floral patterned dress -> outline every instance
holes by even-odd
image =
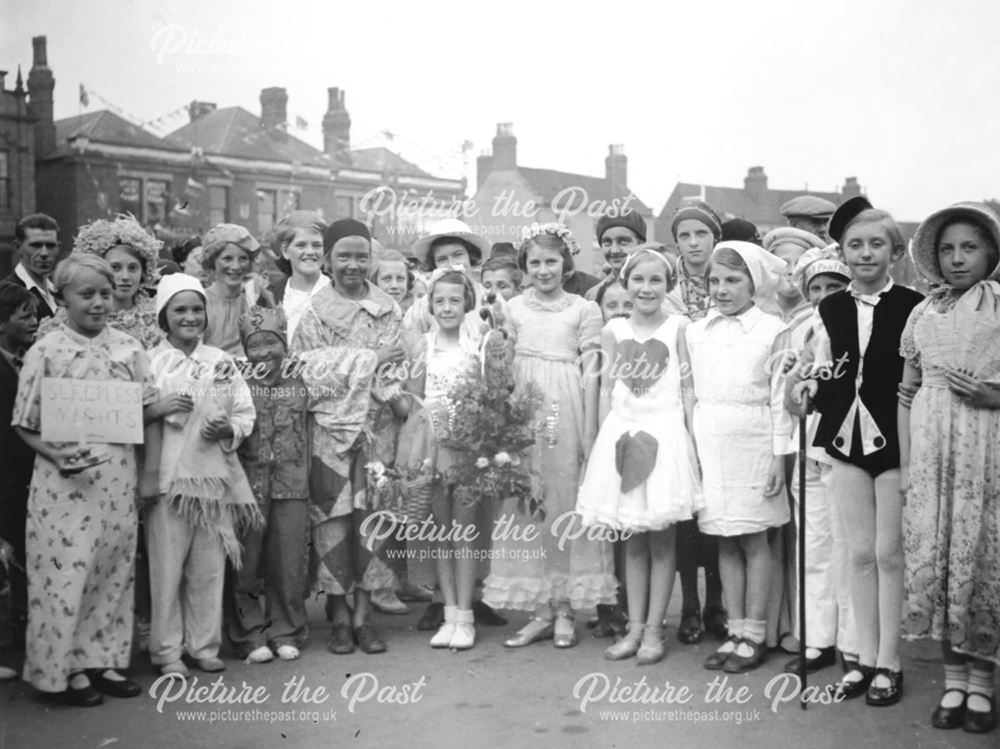
[[[961,369],[986,382],[1000,385],[1000,282],[984,280],[957,299],[936,293],[914,308],[901,338],[900,353],[922,373],[921,385],[911,407],[909,483],[903,519],[907,612],[902,633],[906,639],[930,638],[949,640],[954,651],[1000,664],[1000,452],[1000,410],[969,407],[949,389],[943,373],[949,369]]]
[[[137,536],[136,489],[137,473],[133,445],[101,445],[111,456],[110,461],[65,478],[47,458],[36,456],[30,492],[26,533],[29,613],[26,658],[23,677],[41,691],[58,692],[67,688],[69,674],[87,668],[127,668],[132,638],[133,570]],[[12,424],[40,433],[42,378],[62,378],[133,381],[143,384],[143,405],[156,399],[147,356],[133,337],[106,327],[97,337],[88,339],[61,325],[29,349],[23,366]]]
[[[484,601],[496,608],[533,610],[551,601],[568,601],[574,609],[592,609],[598,604],[614,604],[617,595],[610,546],[603,540],[588,540],[575,509],[583,458],[584,410],[581,353],[598,347],[603,320],[597,304],[569,293],[554,302],[541,301],[530,287],[523,295],[511,299],[507,306],[507,320],[516,332],[514,368],[515,387],[524,387],[531,381],[539,386],[547,398],[542,413],[559,413],[554,442],[543,429],[534,448],[529,452],[530,470],[540,485],[546,517],[541,522],[516,514],[516,499],[511,499],[501,508],[500,515],[515,514],[514,524],[521,527],[538,526],[534,542],[504,537],[495,540],[491,573],[485,582]]]

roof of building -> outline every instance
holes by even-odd
[[[548,169],[541,169],[518,166],[516,171],[525,180],[532,191],[539,196],[545,205],[551,204],[556,195],[567,188],[578,187],[586,190],[588,203],[595,201],[610,201],[623,198],[626,196],[613,194],[606,178],[571,173]],[[642,213],[652,215],[652,210],[637,197],[632,204]]]
[[[705,201],[724,218],[741,218],[756,224],[766,223],[780,217],[780,207],[787,201],[797,196],[808,194],[823,198],[839,206],[844,197],[838,192],[822,192],[802,189],[789,190],[766,188],[754,195],[744,187],[728,187],[703,185],[678,182],[660,213],[661,218],[670,219],[675,203],[688,199]]]
[[[198,147],[208,154],[286,162],[299,162],[330,167],[329,157],[321,151],[290,134],[281,139],[276,138],[262,130],[260,118],[240,106],[216,109],[181,127],[167,136],[170,141],[185,148]]]
[[[386,172],[415,177],[427,177],[431,176],[421,168],[385,147],[370,147],[372,148],[356,149],[350,151],[351,164],[353,168],[369,171]]]
[[[68,147],[66,141],[72,136],[81,135],[93,142],[174,151],[181,150],[177,145],[155,135],[139,126],[135,125],[109,110],[100,110],[62,119],[55,121],[57,152]]]

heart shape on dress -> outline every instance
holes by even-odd
[[[615,375],[639,398],[657,383],[668,367],[670,356],[669,347],[662,341],[654,337],[641,343],[633,339],[624,340],[618,344],[615,367]]]
[[[621,485],[621,492],[625,494],[644,483],[650,475],[655,465],[658,449],[658,442],[653,436],[643,431],[639,431],[632,435],[626,432],[618,440],[615,447],[616,467],[622,478]]]

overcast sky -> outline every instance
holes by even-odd
[[[960,0],[947,4],[928,0],[867,0],[647,3],[620,0],[592,5],[511,0],[480,4],[441,1],[320,4],[303,0],[78,0],[6,0],[0,38],[0,68],[13,72],[31,65],[31,36],[47,35],[49,65],[56,75],[56,118],[77,115],[79,83],[92,92],[89,111],[105,107],[102,97],[141,122],[163,118],[196,98],[259,112],[260,88],[281,85],[288,90],[290,119],[305,118],[311,130],[295,134],[320,147],[327,86],[344,87],[352,120],[352,146],[389,145],[434,173],[455,177],[463,172],[462,142],[475,144],[467,154],[471,179],[476,155],[489,147],[497,122],[514,122],[519,164],[602,176],[609,143],[622,143],[629,158],[629,182],[639,197],[659,211],[676,181],[738,186],[751,165],[764,165],[771,187],[832,190],[855,174],[875,204],[909,221],[958,200],[1000,197],[1000,53],[997,48],[1000,1]],[[153,128],[161,135],[186,123],[186,115],[175,114]]]

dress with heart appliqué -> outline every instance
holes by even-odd
[[[677,342],[682,316],[670,315],[649,338],[637,338],[629,320],[621,318],[612,319],[606,326],[616,339],[616,357],[607,370],[614,378],[611,395],[611,408],[601,427],[590,456],[578,497],[577,509],[586,525],[602,523],[615,528],[640,532],[660,530],[692,517],[703,505],[693,442],[685,426],[680,387],[680,371],[677,355]]]

